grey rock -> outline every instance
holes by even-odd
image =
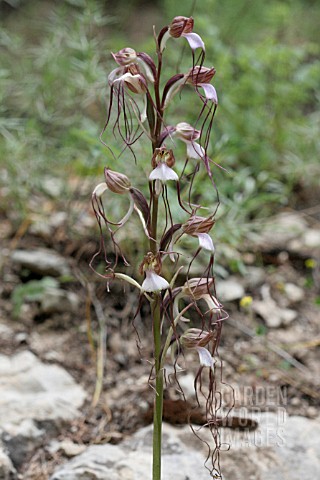
[[[5,446],[15,467],[20,467],[28,454],[32,453],[42,443],[45,432],[39,425],[45,425],[47,430],[51,427],[55,430],[62,422],[69,421],[79,415],[78,407],[80,408],[85,398],[85,393],[81,386],[77,385],[69,374],[59,366],[42,364],[30,351],[24,351],[11,357],[0,355],[0,435]],[[7,478],[0,475],[0,479]]]
[[[222,451],[220,460],[223,477],[238,480],[307,480],[315,480],[320,470],[320,419],[312,420],[301,417],[287,417],[284,409],[280,407],[277,413],[264,413],[251,415],[259,424],[258,430],[252,432],[223,429],[221,441],[230,445],[230,451]],[[88,447],[85,452],[58,468],[50,480],[138,480],[151,478],[152,430],[150,426],[136,433],[132,438],[117,446],[108,444]],[[163,480],[206,480],[210,477],[204,465],[206,454],[205,444],[199,441],[187,426],[179,428],[163,424]],[[200,432],[204,439],[211,442],[208,429],[204,429]]]
[[[12,262],[20,267],[26,268],[32,272],[44,276],[57,276],[70,275],[70,268],[65,258],[52,250],[39,248],[31,251],[29,250],[17,250],[12,253],[11,258]]]
[[[152,427],[146,427],[120,446],[115,446],[108,444],[89,447],[86,451],[63,466],[58,468],[51,478],[51,480],[136,480],[151,478],[152,436]],[[197,480],[204,480],[209,478],[207,472],[203,467],[204,457],[200,452],[185,452],[185,446],[176,434],[177,429],[164,424],[163,433],[163,480],[180,480],[193,479],[192,472],[197,472],[196,476]]]
[[[64,312],[75,312],[79,309],[80,299],[77,294],[58,288],[48,288],[45,292],[41,300],[41,304],[40,308],[41,312],[46,314]]]
[[[0,326],[0,334],[1,338],[5,340],[9,340],[14,336],[14,332],[11,327],[3,323],[1,323]]]
[[[46,177],[42,179],[42,187],[45,193],[54,198],[60,197],[63,192],[64,188],[64,182],[60,179],[59,178],[50,176],[51,177]]]
[[[40,445],[45,434],[44,430],[38,428],[30,418],[22,421],[19,425],[9,424],[5,424],[5,429],[2,433],[2,439],[7,449],[13,463],[17,468],[21,466],[25,459],[26,455],[33,452]]]
[[[62,368],[56,365],[47,365],[39,361],[37,357],[28,351],[23,351],[11,357],[0,355],[0,427],[7,432],[12,431],[12,425],[19,425],[27,419],[33,420],[38,422],[45,421],[58,422],[73,419],[79,415],[78,409],[83,404],[86,394],[80,385],[76,384],[72,377]]]
[[[261,292],[263,300],[262,301],[254,300],[252,304],[253,310],[262,317],[268,327],[272,328],[276,328],[289,325],[292,321],[296,319],[298,315],[298,312],[294,310],[286,308],[280,308],[271,296],[270,291],[270,285],[263,285]]]
[[[252,290],[260,286],[264,283],[266,276],[266,274],[263,268],[256,267],[252,266],[246,266],[247,272],[244,278],[245,286]]]
[[[3,480],[14,480],[18,478],[17,473],[10,459],[2,447],[0,445],[0,479]]]
[[[315,248],[316,249],[320,249],[320,229],[309,229],[304,232],[303,237],[303,242],[306,247],[311,249]]]
[[[298,238],[292,240],[289,244],[289,248],[293,251],[299,253],[307,254],[311,255],[319,253],[320,249],[320,229],[313,229],[309,228]]]
[[[216,286],[217,298],[222,302],[228,302],[240,299],[245,295],[245,291],[243,286],[240,282],[239,278],[234,277],[230,276],[227,280],[220,280],[216,282]]]
[[[262,231],[255,240],[256,245],[266,249],[274,248],[287,250],[290,242],[302,237],[308,226],[303,216],[298,214],[299,213],[284,212],[268,220],[265,225]]]
[[[284,292],[290,303],[296,303],[300,302],[305,298],[305,294],[303,289],[292,283],[286,283],[284,286]]]
[[[49,216],[44,216],[37,219],[32,224],[29,229],[29,232],[33,234],[44,238],[48,238],[53,234],[56,229],[62,226],[66,223],[68,216],[66,212],[56,212]]]

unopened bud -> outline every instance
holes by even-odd
[[[198,300],[202,298],[205,295],[209,294],[209,290],[212,285],[213,285],[214,279],[212,278],[193,278],[191,279],[190,279],[184,284],[183,289],[183,293],[188,296],[192,297],[193,299]]]
[[[192,236],[196,236],[199,234],[204,233],[208,233],[214,225],[215,221],[212,217],[206,218],[199,216],[194,215],[189,218],[189,219],[183,226],[184,233],[185,233]]]
[[[131,186],[131,183],[127,176],[118,172],[113,171],[108,168],[105,168],[104,172],[105,174],[105,178],[107,186],[111,191],[115,193],[120,194],[128,193],[129,190]]]
[[[187,76],[186,82],[195,86],[201,84],[205,83],[209,83],[212,79],[216,72],[215,68],[213,67],[209,68],[202,66],[196,66],[192,68],[191,68]]]
[[[185,122],[180,122],[182,123],[177,124],[175,129],[175,133],[178,138],[186,142],[191,142],[196,140],[200,138],[200,136],[201,132],[192,127],[191,125]]]
[[[121,66],[126,66],[136,61],[137,57],[137,55],[134,49],[128,47],[121,50],[116,53],[112,53],[112,55],[117,64]]]
[[[192,17],[191,17],[178,16],[174,18],[169,26],[169,33],[172,37],[177,38],[182,37],[180,36],[187,33],[191,33],[193,31],[194,21]]]
[[[214,332],[210,332],[196,328],[190,328],[184,332],[180,338],[181,345],[185,348],[192,348],[203,347],[207,345],[211,341],[214,336]]]

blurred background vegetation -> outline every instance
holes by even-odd
[[[176,15],[195,16],[195,30],[204,40],[207,48],[205,66],[215,65],[217,72],[213,82],[218,92],[219,104],[209,150],[212,159],[227,169],[228,174],[215,167],[214,173],[222,202],[215,234],[219,241],[235,247],[245,240],[248,233],[259,229],[262,220],[285,207],[296,209],[311,207],[319,191],[320,163],[320,55],[320,3],[316,0],[223,0],[185,1],[183,8],[170,0],[155,1],[49,0],[9,0],[0,2],[0,196],[1,200],[0,213],[8,215],[17,223],[39,207],[44,197],[56,194],[54,181],[61,181],[57,197],[65,203],[73,196],[81,197],[81,183],[89,182],[92,187],[103,179],[103,169],[105,165],[126,173],[139,184],[142,170],[148,172],[150,168],[150,151],[142,143],[138,145],[138,168],[134,168],[134,159],[125,153],[116,164],[109,152],[99,141],[99,134],[104,124],[108,98],[107,75],[114,66],[110,52],[128,46],[153,55],[154,49],[152,26],[158,31]],[[191,56],[182,39],[168,42],[166,53],[168,71],[176,71],[177,65],[185,72],[191,65]],[[169,125],[183,120],[194,124],[195,98],[191,90],[186,89],[170,111]],[[207,205],[215,201],[211,189],[204,190],[201,175],[195,189],[204,196]],[[110,134],[106,140],[117,154],[121,147]]]

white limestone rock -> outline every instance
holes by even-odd
[[[258,430],[249,432],[223,429],[221,441],[232,444],[230,450],[221,452],[221,468],[224,478],[231,478],[235,480],[305,480],[315,480],[320,470],[320,419],[312,420],[302,417],[287,417],[283,409],[279,409],[278,413],[264,413],[252,415],[259,423]],[[130,439],[117,446],[108,444],[88,447],[86,451],[57,469],[50,480],[138,480],[151,478],[152,432],[152,428],[149,426],[140,430]],[[204,465],[206,454],[205,445],[196,438],[187,426],[179,428],[164,424],[163,433],[163,480],[208,480],[209,475]],[[202,429],[204,439],[210,440],[208,429]]]
[[[70,275],[70,268],[66,259],[53,250],[41,248],[31,250],[15,250],[11,256],[11,260],[13,263],[21,268],[26,268],[32,272],[44,276],[59,276]]]

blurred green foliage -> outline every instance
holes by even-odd
[[[57,288],[59,284],[57,280],[51,277],[44,277],[39,280],[31,280],[25,283],[19,285],[15,287],[11,296],[11,300],[13,305],[13,314],[14,318],[19,317],[23,305],[25,301],[32,302],[40,302],[43,298],[47,291],[54,288]]]
[[[293,205],[296,186],[308,189],[318,180],[320,172],[320,121],[319,96],[320,74],[320,6],[319,2],[298,0],[277,1],[247,0],[204,0],[197,2],[186,0],[182,11],[178,3],[165,0],[160,4],[145,4],[143,20],[140,3],[69,0],[58,2],[24,2],[1,21],[0,42],[1,65],[0,72],[0,185],[3,196],[21,214],[28,212],[30,192],[42,191],[44,174],[66,178],[73,176],[102,178],[103,166],[107,165],[131,175],[127,165],[132,165],[132,177],[140,187],[142,172],[150,169],[150,150],[141,142],[137,143],[138,170],[134,179],[134,159],[126,152],[116,165],[109,151],[99,143],[99,133],[105,121],[107,100],[107,74],[114,67],[109,52],[128,46],[153,54],[152,24],[162,27],[161,19],[168,23],[173,16],[194,14],[196,30],[206,43],[206,65],[215,65],[217,72],[213,82],[218,91],[219,103],[209,152],[213,160],[227,169],[227,173],[215,167],[214,174],[223,202],[218,214],[225,219],[217,223],[216,237],[236,247],[249,230],[258,228],[260,219],[273,213],[283,205]],[[181,121],[195,122],[195,103],[201,107],[191,90],[186,89],[169,110],[168,124]],[[176,71],[177,65],[185,72],[191,65],[191,56],[183,38],[167,44],[166,56],[168,76]],[[203,190],[203,179],[200,175],[195,188],[196,195],[201,193],[208,208],[215,200],[211,189]],[[148,38],[136,31],[136,26],[145,21],[149,11]],[[108,132],[107,142],[118,155],[122,149]],[[184,161],[184,149],[179,145],[177,152],[178,163]],[[9,207],[3,202],[3,209]]]

